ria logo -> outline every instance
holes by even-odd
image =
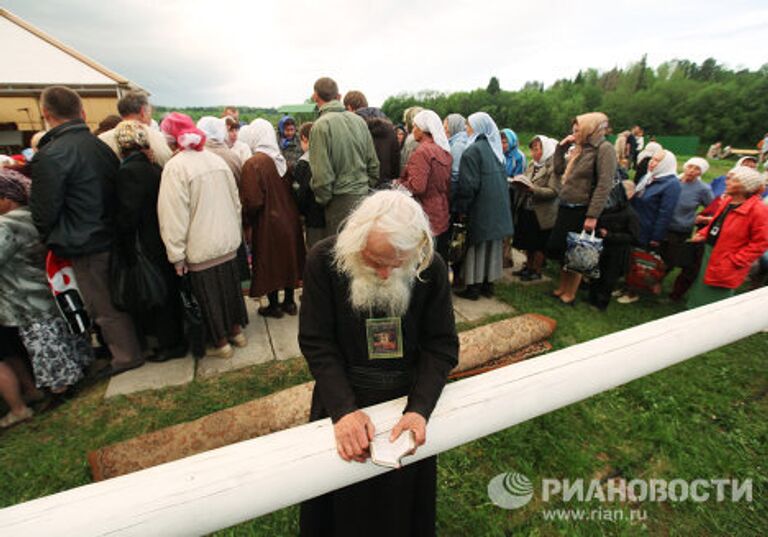
[[[531,500],[533,496],[533,486],[531,482],[525,475],[514,472],[510,472],[497,475],[490,481],[487,488],[488,496],[495,505],[504,509],[516,509],[527,505]]]

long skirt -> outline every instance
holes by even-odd
[[[462,270],[465,285],[481,284],[485,282],[493,282],[501,277],[503,269],[503,240],[494,240],[492,241],[485,241],[468,247],[463,263]]]
[[[727,288],[712,286],[704,283],[704,278],[710,258],[713,249],[711,245],[706,245],[698,277],[690,290],[686,306],[688,309],[692,309],[722,300],[734,296],[736,290]]]
[[[550,234],[550,230],[541,230],[535,211],[527,209],[520,209],[515,230],[515,234],[513,240],[513,247],[519,250],[529,251],[533,252],[538,251],[543,251],[546,249]]]
[[[202,309],[207,340],[213,344],[226,338],[230,335],[234,325],[246,326],[248,322],[248,316],[242,292],[240,281],[240,273],[237,258],[201,271],[190,272],[190,279],[194,295]]]
[[[74,385],[84,377],[84,370],[93,360],[93,354],[88,342],[83,335],[73,335],[69,330],[66,322],[61,317],[52,317],[46,319],[38,320],[24,326],[19,327],[19,334],[27,351],[32,365],[36,386],[40,388],[51,388],[56,389]]]

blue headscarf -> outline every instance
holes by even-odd
[[[509,177],[513,177],[524,173],[526,164],[526,159],[522,152],[519,149],[519,145],[518,138],[515,132],[507,128],[501,131],[508,141],[508,150],[504,153],[505,157],[505,164],[506,172]]]
[[[485,135],[493,151],[500,163],[505,164],[505,158],[502,149],[500,134],[497,126],[492,118],[486,112],[477,112],[469,116],[468,121],[474,132],[468,141],[468,145],[474,143],[479,135]]]
[[[286,123],[291,122],[296,126],[295,120],[292,116],[286,115],[279,120],[278,126],[279,140],[279,145],[280,149],[286,149],[290,143],[295,141],[295,136],[289,139],[285,137],[285,127]]]

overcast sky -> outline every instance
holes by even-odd
[[[573,77],[581,69],[593,67],[603,70],[625,66],[647,53],[650,66],[678,57],[700,62],[710,56],[731,67],[758,68],[768,61],[765,44],[768,3],[764,0],[695,1],[653,0],[547,0],[492,2],[473,0],[323,0],[319,1],[151,0],[3,0],[1,6],[150,91],[155,104],[178,106],[233,104],[259,106],[274,106],[302,102],[311,95],[314,79],[329,75],[337,81],[342,93],[353,88],[365,92],[371,105],[381,105],[388,95],[423,90],[456,91],[485,87],[491,76],[498,76],[502,89],[517,90],[527,81],[538,80],[548,85],[560,78]],[[22,49],[6,53],[23,54]]]

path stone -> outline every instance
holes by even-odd
[[[170,360],[160,363],[147,362],[144,366],[121,374],[111,378],[105,394],[105,398],[128,394],[146,390],[164,388],[170,386],[182,385],[192,381],[195,373],[195,359],[190,355],[184,358]]]
[[[265,319],[257,313],[259,303],[246,297],[246,302],[249,318],[249,323],[244,332],[248,340],[248,345],[243,348],[235,348],[235,355],[231,358],[227,359],[212,357],[205,357],[200,360],[197,367],[197,375],[201,378],[207,378],[224,372],[231,371],[251,366],[272,360],[274,357]]]
[[[275,357],[278,361],[301,356],[301,352],[298,342],[298,332],[299,326],[298,319],[298,315],[294,316],[285,315],[282,319],[269,318],[267,322],[267,326]]]
[[[514,313],[515,309],[505,303],[495,299],[482,297],[476,301],[469,300],[458,297],[454,294],[452,298],[455,315],[457,322],[473,322],[492,315]]]

